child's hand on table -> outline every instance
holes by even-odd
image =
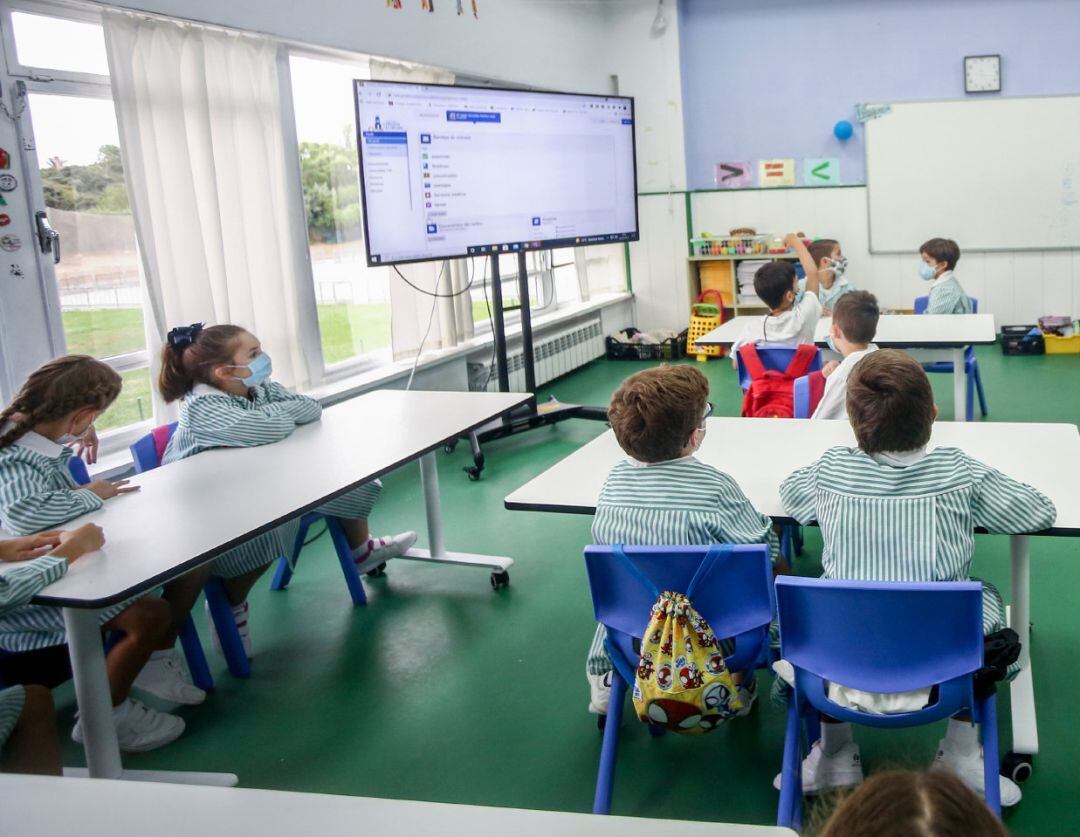
[[[88,553],[101,549],[105,542],[105,537],[102,527],[89,523],[72,530],[59,533],[60,545],[55,549],[54,554],[67,558],[69,563]]]
[[[34,534],[30,536],[14,538],[0,542],[0,562],[18,562],[31,560],[46,555],[61,543],[61,533],[53,531]]]
[[[130,493],[140,490],[140,485],[128,486],[131,480],[118,480],[114,482],[106,480],[96,480],[89,483],[83,487],[89,490],[103,500],[107,500],[122,494]]]

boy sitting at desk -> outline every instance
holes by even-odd
[[[976,527],[995,533],[1027,533],[1049,528],[1057,518],[1054,503],[1034,488],[1013,479],[951,447],[927,448],[937,410],[928,378],[918,362],[898,350],[879,350],[860,359],[848,380],[847,409],[859,447],[832,447],[819,460],[792,473],[779,487],[785,510],[802,525],[817,520],[823,539],[822,562],[824,577],[853,580],[911,582],[969,580]],[[859,753],[848,724],[823,723],[822,734],[803,763],[803,788],[809,794],[859,783],[863,779]],[[982,755],[977,728],[966,718],[949,720],[946,737],[940,741],[934,768],[951,770],[978,793],[983,791]],[[930,691],[883,695],[858,692],[833,683],[830,699],[870,713],[891,714],[924,707]],[[999,591],[983,581],[983,624],[986,634],[1005,628],[1005,608]],[[1002,806],[1016,805],[1022,795],[1011,779],[1000,777]],[[1013,663],[1007,676],[1014,677],[1020,666]]]
[[[613,466],[601,491],[592,528],[593,539],[596,544],[642,545],[697,545],[719,543],[745,544],[768,543],[774,564],[779,559],[779,546],[770,518],[757,512],[731,477],[694,457],[706,436],[706,419],[711,411],[708,381],[696,368],[688,365],[662,366],[630,375],[613,395],[609,408],[609,421],[619,443],[629,458]],[[605,628],[598,625],[587,659],[587,677],[591,689],[590,712],[606,716],[610,696],[612,663],[604,648]],[[743,707],[738,714],[747,715],[756,696],[756,681],[748,676],[740,678],[735,673]]]
[[[871,342],[875,335],[880,311],[875,297],[867,291],[851,291],[838,300],[833,314],[828,342],[829,348],[843,355],[842,362],[831,361],[823,367],[822,373],[825,378],[825,388],[821,399],[811,418],[816,419],[846,419],[847,380],[854,366],[866,355],[877,350],[877,346]]]
[[[923,280],[931,282],[925,314],[973,314],[972,303],[953,272],[960,257],[960,250],[956,242],[950,239],[934,238],[924,243],[920,248],[920,256],[922,260],[919,266],[919,275]]]
[[[785,236],[784,243],[796,253],[806,275],[805,293],[801,292],[794,265],[788,261],[772,261],[759,268],[754,277],[755,293],[771,311],[759,320],[749,323],[732,347],[732,358],[736,356],[741,345],[762,343],[783,344],[813,344],[815,330],[822,313],[822,306],[819,300],[819,275],[817,265],[799,236],[792,233]]]

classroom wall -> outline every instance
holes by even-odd
[[[1080,62],[1076,57],[1076,35],[1080,30],[1080,4],[1072,0],[747,0],[679,0],[680,43],[689,188],[713,188],[717,160],[754,160],[766,157],[840,157],[843,182],[865,184],[863,129],[854,119],[854,104],[864,102],[964,98],[962,61],[965,55],[1001,54],[1004,96],[1080,93]],[[831,127],[841,118],[854,122],[856,135],[844,143],[834,138]]]

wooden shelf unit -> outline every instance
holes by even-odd
[[[743,314],[751,314],[766,311],[767,307],[763,305],[743,303],[738,302],[737,287],[735,279],[737,262],[754,260],[759,261],[797,261],[799,257],[795,253],[775,254],[758,254],[727,255],[711,256],[688,256],[690,280],[689,285],[691,305],[696,301],[701,292],[709,287],[719,291],[729,318]]]

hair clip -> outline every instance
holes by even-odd
[[[203,329],[203,323],[195,323],[188,326],[182,326],[176,327],[170,330],[167,336],[168,345],[175,350],[182,352],[188,346],[192,344]]]

